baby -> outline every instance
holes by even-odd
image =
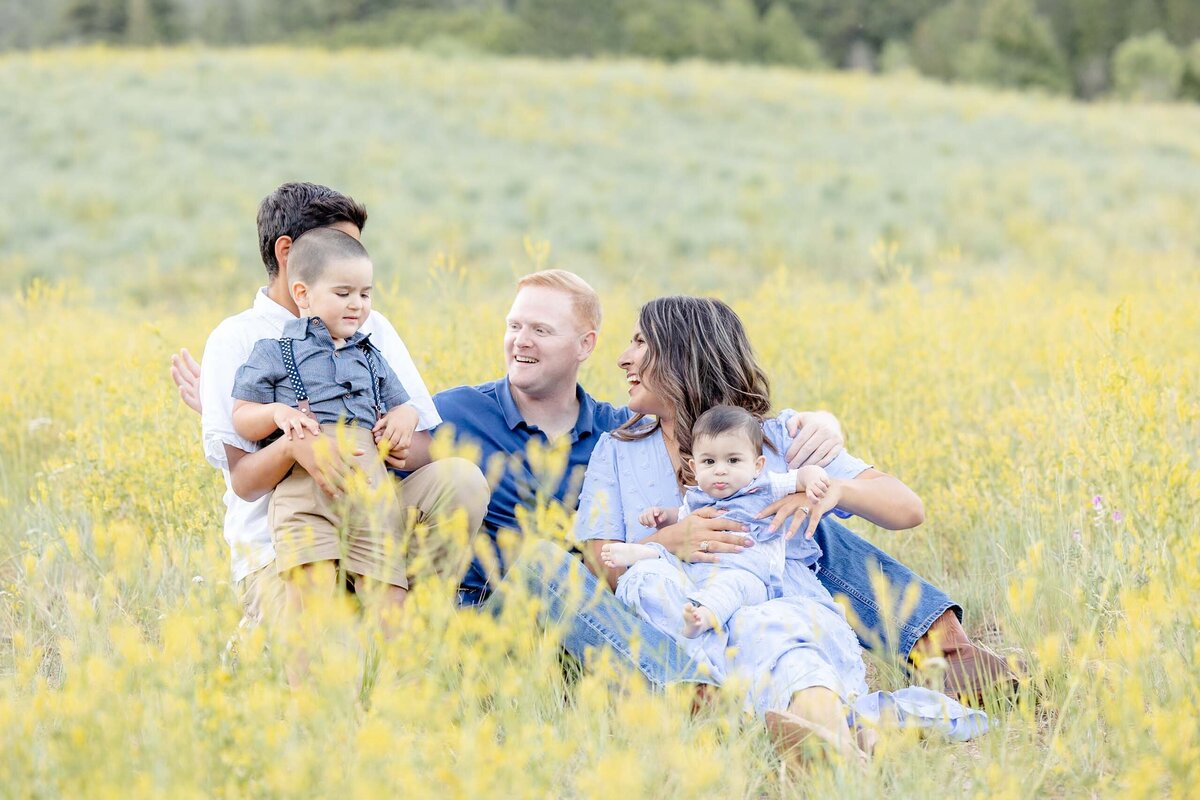
[[[404,560],[396,550],[402,518],[391,480],[377,454],[376,442],[393,447],[407,446],[418,422],[416,410],[406,404],[410,396],[380,353],[359,330],[370,314],[373,266],[364,247],[353,237],[328,227],[310,230],[295,240],[289,255],[290,290],[303,316],[284,325],[282,338],[259,340],[235,376],[233,422],[238,434],[256,442],[282,434],[290,437],[335,436],[346,438],[355,450],[354,463],[365,476],[370,498],[368,502],[342,502],[330,498],[304,469],[294,467],[272,493],[268,512],[279,574],[287,576],[325,562],[337,563],[357,581],[364,576],[384,584],[381,615],[402,605],[408,587]],[[288,580],[288,609],[300,613],[305,589]]]
[[[754,515],[785,495],[803,491],[814,504],[825,495],[830,483],[824,468],[813,465],[781,474],[764,472],[762,423],[746,410],[731,406],[716,406],[698,417],[692,432],[692,457],[688,461],[698,485],[687,489],[683,506],[677,509],[647,508],[638,519],[646,527],[665,527],[703,507],[712,506],[724,512],[725,517],[746,526],[756,545],[740,553],[723,554],[717,564],[678,562],[692,584],[683,610],[683,636],[693,639],[708,631],[723,629],[737,609],[745,605],[755,605],[780,596],[787,538],[780,532],[768,533],[769,520],[757,520]],[[608,568],[631,566],[635,570],[639,561],[660,558],[676,559],[658,544],[609,543],[603,546],[600,557]]]

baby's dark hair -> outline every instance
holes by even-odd
[[[702,413],[693,426],[692,434],[693,449],[698,440],[703,437],[712,437],[726,433],[736,433],[746,436],[751,443],[754,453],[761,455],[763,451],[764,440],[761,420],[750,412],[740,407],[728,405],[717,405]]]
[[[317,228],[306,232],[294,240],[288,258],[289,281],[300,281],[310,285],[319,279],[331,263],[346,260],[369,259],[369,255],[361,243],[353,237],[339,230],[331,228]]]

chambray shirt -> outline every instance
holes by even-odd
[[[580,409],[575,425],[567,435],[569,442],[565,472],[561,475],[540,475],[527,458],[526,450],[532,440],[547,446],[548,439],[542,430],[525,422],[513,398],[508,378],[473,386],[460,386],[435,394],[433,399],[440,416],[453,430],[456,443],[469,444],[482,448],[481,465],[493,488],[484,524],[490,543],[504,572],[504,563],[496,546],[496,536],[500,529],[520,530],[519,509],[535,507],[538,496],[551,496],[572,509],[575,505],[585,468],[600,435],[621,425],[632,416],[628,409],[596,401],[578,385],[576,391]],[[487,572],[477,558],[463,579],[459,594],[460,603],[471,604],[481,603],[491,592]],[[545,479],[554,480],[554,484],[542,485]]]
[[[371,350],[375,368],[378,396],[383,412],[409,401],[409,395],[394,372],[366,335],[358,331],[337,348],[324,323],[318,317],[301,317],[284,325],[283,336],[292,340],[295,366],[307,392],[311,410],[319,423],[336,423],[340,420],[371,429],[377,421],[376,393],[372,388],[372,377],[363,343]],[[232,392],[233,398],[258,403],[280,402],[293,407],[298,406],[297,396],[284,363],[280,340],[264,339],[256,342],[249,358],[237,371]]]
[[[655,529],[642,525],[637,518],[645,508],[680,506],[682,501],[675,478],[675,472],[664,444],[660,430],[641,440],[619,441],[606,434],[598,442],[587,470],[575,522],[575,538],[579,541],[597,539],[638,542],[654,533]],[[766,470],[785,473],[788,468],[784,455],[791,441],[786,428],[787,420],[797,412],[785,410],[778,417],[763,421],[764,438],[773,444],[775,449],[765,448]],[[815,541],[797,533],[786,545],[786,558],[810,566],[816,563],[822,552]],[[851,479],[870,467],[867,463],[843,451],[825,469],[831,478]],[[847,517],[852,515],[840,509],[834,509],[838,516]]]

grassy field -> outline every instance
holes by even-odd
[[[382,795],[675,797],[1186,796],[1200,779],[1200,268],[1200,110],[1183,107],[1088,106],[897,79],[686,65],[445,60],[403,53],[80,51],[0,56],[0,151],[7,168],[0,190],[0,312],[14,324],[0,351],[0,771],[3,794],[44,797]],[[583,379],[598,397],[619,399],[624,377],[612,366],[641,302],[664,290],[718,293],[735,303],[772,377],[777,407],[828,408],[842,418],[851,451],[902,477],[925,498],[927,524],[904,534],[854,525],[963,601],[969,631],[1028,660],[1032,674],[1021,704],[992,707],[994,732],[966,747],[889,732],[866,773],[831,766],[783,779],[760,727],[742,717],[730,691],[712,711],[690,718],[686,693],[655,696],[608,668],[564,684],[553,633],[533,630],[528,604],[512,603],[503,621],[451,611],[449,586],[426,584],[415,594],[405,636],[363,688],[355,633],[329,645],[310,693],[290,694],[260,632],[240,632],[221,529],[220,478],[200,457],[198,420],[175,401],[165,359],[180,344],[199,352],[214,323],[244,307],[260,280],[252,218],[257,199],[288,178],[324,181],[366,200],[373,214],[364,236],[385,278],[376,305],[398,325],[433,389],[494,377],[501,367],[499,338],[512,276],[544,263],[577,269],[601,288],[607,314],[600,346]],[[526,535],[562,536],[567,515],[550,506],[532,517]],[[894,687],[898,671],[879,663],[878,683]]]

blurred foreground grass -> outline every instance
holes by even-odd
[[[1185,796],[1200,779],[1200,463],[1200,273],[1196,256],[1200,137],[1196,110],[1081,106],[904,81],[688,65],[443,61],[412,55],[267,51],[117,53],[93,50],[0,57],[1,137],[11,167],[0,190],[0,313],[11,325],[0,351],[0,651],[0,787],[13,796],[481,796],[941,796]],[[320,179],[366,199],[373,215],[365,237],[383,272],[377,306],[398,325],[433,389],[495,377],[510,276],[543,262],[577,269],[603,289],[607,321],[583,381],[599,398],[620,400],[624,384],[613,363],[641,302],[663,289],[712,290],[734,300],[773,379],[777,406],[832,409],[844,422],[851,451],[902,477],[925,498],[929,521],[913,533],[863,532],[963,601],[970,632],[1029,659],[1033,673],[1024,704],[994,709],[995,731],[969,747],[888,735],[867,774],[820,766],[800,784],[782,782],[765,738],[727,692],[713,711],[689,718],[687,692],[654,697],[614,669],[564,680],[554,631],[537,632],[529,604],[514,601],[501,621],[450,610],[450,587],[427,584],[414,595],[407,632],[362,692],[353,633],[327,647],[311,694],[290,695],[260,633],[242,634],[221,531],[220,477],[200,459],[198,419],[180,408],[166,375],[166,357],[181,344],[198,351],[216,321],[245,307],[260,279],[252,226],[254,202],[288,178]],[[546,508],[527,535],[561,536],[566,515]],[[882,686],[900,678],[881,664]]]

